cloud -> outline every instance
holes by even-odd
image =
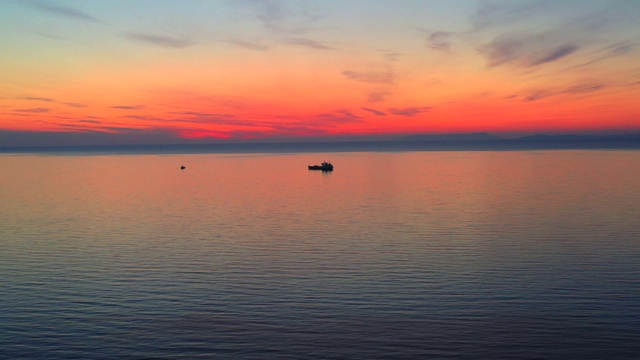
[[[437,31],[432,33],[428,36],[427,43],[428,47],[435,50],[447,51],[451,48],[451,43],[450,39],[453,33],[449,32],[441,31]]]
[[[172,112],[172,114],[180,115],[184,115],[196,117],[206,117],[217,116],[217,114],[207,113],[203,112],[189,111],[182,111],[178,112]]]
[[[84,123],[96,124],[100,124],[104,123],[102,121],[87,119],[80,119],[82,120],[77,120],[77,122]]]
[[[575,30],[579,29],[595,31],[618,28],[623,28],[637,23],[637,18],[640,13],[640,5],[637,1],[611,0],[522,0],[518,1],[510,0],[481,0],[475,14],[470,17],[473,32],[491,30],[496,28],[521,30],[539,28],[542,22],[548,28],[568,30]],[[587,37],[596,37],[592,34],[583,34]]]
[[[367,94],[367,101],[372,103],[385,101],[385,99],[393,94],[391,90],[387,87],[382,88],[374,89]]]
[[[332,113],[327,113],[321,114],[317,117],[323,120],[322,126],[329,126],[338,124],[358,122],[362,119],[358,116],[347,110],[339,110]]]
[[[70,107],[79,108],[87,107],[87,105],[79,103],[71,102],[60,102],[52,98],[46,97],[36,97],[30,96],[32,97],[25,97],[21,99],[32,101],[56,103],[62,104]]]
[[[49,39],[56,40],[67,40],[70,38],[66,37],[65,37],[51,33],[48,33],[37,31],[33,34]]]
[[[223,41],[225,42],[236,46],[239,47],[251,50],[260,51],[264,51],[269,50],[269,46],[262,44],[258,42],[253,42],[244,40],[236,39],[230,39],[232,40]]]
[[[626,55],[630,53],[635,49],[636,45],[637,44],[632,44],[626,43],[624,44],[617,44],[613,46],[611,46],[608,50],[609,54],[616,56]]]
[[[426,112],[432,109],[432,107],[417,107],[395,108],[391,108],[390,107],[389,112],[395,115],[410,117]]]
[[[386,114],[386,113],[381,111],[370,108],[362,107],[364,108],[360,108],[363,110],[373,114],[373,115],[380,116],[385,116]]]
[[[65,103],[62,104],[66,105],[70,107],[77,108],[82,108],[87,107],[87,105],[80,103],[69,102]]]
[[[330,50],[331,48],[319,42],[313,40],[302,38],[292,38],[286,40],[286,43],[293,45],[302,46],[314,49],[321,50]]]
[[[524,97],[523,102],[531,102],[541,100],[549,97],[563,95],[577,95],[591,93],[599,91],[605,88],[605,84],[597,82],[586,82],[564,88],[546,89],[533,91],[528,95]]]
[[[383,57],[386,61],[391,62],[399,61],[397,60],[403,55],[400,53],[395,52],[391,52],[383,55]]]
[[[561,59],[572,54],[580,49],[579,43],[573,43],[560,39],[549,34],[511,33],[498,36],[488,44],[481,48],[481,52],[486,56],[489,66],[493,67],[505,64],[510,64],[522,67],[533,67]]]
[[[362,71],[348,70],[342,71],[342,75],[351,80],[365,83],[372,84],[367,93],[367,102],[379,102],[383,101],[388,97],[392,95],[394,86],[397,80],[396,74],[394,71],[394,61],[401,55],[397,53],[387,53],[383,55],[384,63],[371,70]]]
[[[131,40],[148,44],[162,47],[171,48],[186,48],[194,44],[192,41],[186,38],[182,38],[164,35],[153,34],[133,32],[131,32],[124,35]]]
[[[536,0],[514,1],[493,1],[481,0],[477,12],[471,16],[472,31],[478,31],[499,26],[510,26],[514,24],[521,23],[531,18],[544,14],[554,7],[555,0]],[[565,0],[565,3],[570,2]]]
[[[139,110],[144,108],[144,106],[140,105],[120,105],[116,106],[112,106],[111,108],[125,110]]]
[[[543,50],[532,59],[531,65],[535,66],[549,62],[555,61],[571,54],[578,50],[580,47],[574,44],[564,44],[552,48]]]
[[[522,100],[526,102],[531,102],[540,100],[547,97],[552,96],[557,94],[558,93],[550,90],[538,90],[531,93]]]
[[[144,121],[162,121],[163,119],[156,117],[140,115],[126,115],[122,117],[124,118],[137,120]]]
[[[600,83],[584,83],[567,88],[563,93],[570,94],[578,94],[589,93],[601,90],[605,87],[605,85]]]
[[[346,70],[342,72],[344,76],[352,80],[369,83],[382,84],[392,84],[395,82],[395,78],[394,74],[390,71],[356,71]]]
[[[254,16],[261,24],[264,29],[269,32],[278,35],[287,34],[298,35],[312,29],[309,25],[322,18],[322,15],[308,9],[309,2],[288,2],[277,0],[230,0],[234,5],[247,6],[252,11]]]
[[[617,44],[610,45],[598,50],[593,53],[592,58],[588,61],[577,66],[578,67],[585,67],[609,59],[628,55],[634,52],[638,44],[628,43],[615,43]]]
[[[277,25],[283,21],[285,14],[285,9],[282,3],[278,1],[272,0],[244,0],[245,3],[253,7],[255,12],[255,16],[261,21],[266,28],[271,29],[278,29],[280,25]]]
[[[55,102],[55,100],[51,98],[43,97],[26,97],[23,99],[28,100],[34,101],[49,102]]]
[[[486,0],[480,2],[477,12],[471,17],[471,27],[469,34],[477,39],[491,37],[478,48],[481,54],[485,56],[490,67],[506,65],[524,68],[532,68],[560,61],[585,58],[574,56],[579,53],[585,56],[595,56],[595,58],[585,62],[582,67],[610,57],[624,55],[632,50],[631,41],[635,36],[629,33],[628,29],[635,26],[640,15],[640,3],[634,1],[592,0],[526,0],[520,1]],[[589,51],[594,46],[610,49],[607,53]]]
[[[42,0],[32,0],[28,2],[34,7],[40,10],[53,14],[73,19],[85,21],[94,23],[105,24],[103,21],[93,16],[79,10],[69,7],[53,4],[49,2]]]
[[[21,109],[17,109],[13,110],[16,112],[25,113],[46,113],[50,111],[50,109],[49,108],[45,108],[39,107],[41,108],[33,108]]]

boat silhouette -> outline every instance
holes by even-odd
[[[333,165],[329,162],[322,162],[321,165],[308,165],[308,169],[311,170],[331,171],[333,171]]]

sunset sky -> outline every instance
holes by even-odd
[[[393,137],[405,134],[486,132],[511,136],[532,133],[640,133],[640,1],[570,0],[481,1],[473,0],[308,0],[2,0],[0,10],[0,146],[33,145],[163,143],[309,138]]]

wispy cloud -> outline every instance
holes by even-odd
[[[471,17],[472,31],[480,31],[495,27],[506,26],[510,26],[516,23],[520,23],[532,17],[539,16],[546,13],[554,7],[553,0],[546,0],[504,1],[496,1],[480,0],[477,12]]]
[[[388,70],[384,71],[358,71],[346,70],[342,72],[344,76],[352,80],[369,83],[380,84],[391,84],[395,82],[395,78],[394,73]]]
[[[202,112],[192,111],[181,111],[177,112],[172,112],[171,114],[188,116],[193,117],[205,117],[218,116],[218,114]]]
[[[380,102],[384,101],[388,97],[392,95],[393,93],[390,88],[391,83],[389,85],[384,87],[378,88],[376,88],[367,93],[367,101],[373,103]]]
[[[637,47],[637,44],[633,43],[626,42],[624,43],[617,43],[606,46],[591,53],[588,61],[578,65],[575,67],[585,67],[610,59],[629,55],[633,53]]]
[[[98,124],[102,124],[102,121],[95,120],[89,119],[80,119],[82,120],[77,120],[77,122],[82,123]]]
[[[80,10],[73,8],[59,5],[43,0],[30,0],[29,2],[34,8],[56,15],[72,19],[85,21],[95,23],[101,24],[105,24],[105,22],[95,17]]]
[[[193,41],[187,38],[183,37],[177,37],[166,35],[144,33],[134,32],[130,32],[124,35],[129,39],[134,41],[162,47],[171,48],[186,48],[193,45]]]
[[[31,96],[27,96],[29,97],[23,97],[22,99],[24,100],[40,102],[55,103],[62,104],[70,107],[79,108],[87,107],[87,105],[79,103],[71,102],[61,102],[53,98],[45,97]]]
[[[251,41],[238,39],[232,39],[224,41],[225,42],[232,45],[243,48],[256,51],[264,51],[269,50],[270,47],[260,42]]]
[[[250,15],[256,20],[263,31],[262,34],[273,44],[283,44],[304,47],[316,50],[329,50],[333,48],[317,38],[312,39],[305,35],[316,32],[323,27],[313,26],[323,16],[309,9],[310,2],[291,2],[276,0],[229,0],[229,3],[244,10],[248,10]],[[236,45],[245,47],[252,50],[266,50],[265,45],[261,43],[256,45],[254,42],[239,42],[235,41]]]
[[[260,20],[265,28],[272,31],[278,31],[281,29],[281,25],[284,19],[286,11],[282,2],[273,0],[243,0],[243,2],[254,8],[256,18]]]
[[[310,25],[322,17],[312,12],[305,10],[306,2],[290,3],[277,0],[233,0],[234,3],[249,7],[253,12],[254,16],[261,24],[264,29],[271,34],[282,35],[288,34],[291,35],[297,35],[308,32],[311,28]],[[296,8],[291,7],[295,4]]]
[[[527,102],[531,102],[541,100],[549,97],[561,95],[575,95],[586,94],[596,92],[601,90],[606,87],[604,83],[596,82],[585,82],[563,88],[553,88],[537,90],[533,91],[523,98],[523,101]]]
[[[497,37],[488,44],[480,49],[485,55],[490,66],[493,67],[505,64],[511,64],[524,67],[532,67],[559,60],[574,53],[580,49],[581,45],[577,42],[572,42],[569,40],[563,40],[549,34],[508,33]]]
[[[385,112],[370,108],[362,107],[364,108],[360,108],[363,110],[377,116],[385,116],[386,114]]]
[[[386,61],[390,62],[394,62],[399,60],[402,55],[401,53],[393,52],[388,52],[383,55],[383,57]]]
[[[128,110],[139,110],[144,108],[144,106],[140,105],[119,105],[117,106],[113,106],[111,107],[115,109]]]
[[[410,117],[426,112],[432,109],[432,107],[426,106],[424,107],[415,107],[395,108],[391,108],[390,107],[389,112],[395,115]]]
[[[62,104],[66,105],[70,107],[77,108],[84,108],[88,106],[86,104],[71,102],[67,102]]]
[[[513,1],[494,0],[480,2],[478,10],[471,20],[470,36],[478,38],[492,37],[477,49],[487,60],[489,66],[493,67],[505,65],[524,68],[531,68],[572,59],[580,59],[573,55],[596,56],[595,60],[585,63],[590,64],[608,57],[618,56],[632,49],[625,46],[615,47],[624,42],[624,32],[628,25],[635,24],[640,13],[640,3],[628,1],[602,0],[598,1],[584,0],[568,0],[564,1],[546,0],[535,0]],[[593,47],[612,47],[611,51],[604,56],[592,53]],[[612,33],[619,34],[614,37],[604,35]],[[612,43],[613,37],[617,43]]]
[[[33,101],[48,102],[55,102],[56,100],[52,98],[44,97],[26,97],[22,99]]]
[[[292,39],[287,39],[285,42],[292,45],[301,46],[310,48],[318,50],[329,50],[332,48],[315,40],[314,40],[303,38],[290,38]]]
[[[212,113],[188,111],[184,111],[182,112],[174,112],[170,114],[177,115],[179,116],[170,120],[173,123],[206,124],[211,125],[215,124],[220,125],[231,125],[241,127],[249,127],[256,126],[256,121],[248,119],[241,119],[236,114]]]
[[[50,109],[48,108],[44,108],[41,107],[37,108],[31,108],[21,109],[17,109],[13,110],[16,112],[23,113],[46,113],[50,111]]]
[[[45,32],[37,31],[33,33],[44,38],[55,40],[67,40],[70,38],[62,36],[49,32],[50,33]]]
[[[400,53],[384,53],[383,58],[384,62],[374,67],[369,66],[364,70],[344,70],[341,74],[348,79],[359,82],[371,84],[367,92],[367,101],[372,103],[384,101],[393,94],[393,89],[396,84],[397,80],[396,72],[394,70],[395,66],[395,62],[399,57]]]
[[[340,124],[348,123],[357,122],[361,121],[361,117],[356,115],[348,110],[340,110],[330,113],[324,113],[319,115],[318,118],[322,120],[322,126],[332,126]]]
[[[450,50],[452,45],[451,38],[453,34],[451,32],[441,31],[437,31],[429,34],[427,41],[427,46],[432,49],[437,50],[446,51]]]
[[[164,119],[152,116],[140,115],[126,115],[122,117],[124,118],[131,119],[142,121],[160,121],[164,120]]]

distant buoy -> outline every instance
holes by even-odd
[[[181,166],[181,170],[184,170],[186,168],[183,164],[183,166]]]

